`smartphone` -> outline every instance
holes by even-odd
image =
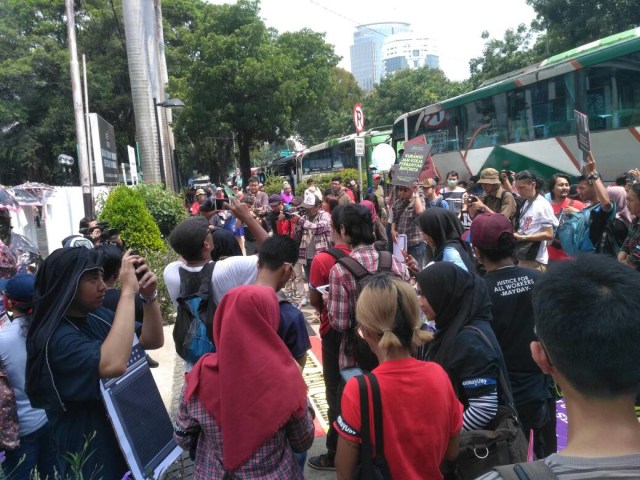
[[[468,204],[471,204],[478,201],[478,198],[476,196],[470,195],[468,195],[466,200]]]
[[[144,275],[144,272],[136,272],[135,274],[138,281],[140,281]],[[139,256],[140,255],[138,251],[134,249],[132,249],[130,253],[130,255],[135,255]],[[137,262],[134,264],[137,269],[141,263]]]
[[[314,287],[316,291],[317,291],[322,295],[324,295],[328,293],[329,284],[325,285],[319,286],[318,287]]]
[[[346,383],[352,378],[358,376],[363,375],[366,373],[360,368],[355,367],[357,368],[348,368],[341,370],[340,375],[343,382]]]

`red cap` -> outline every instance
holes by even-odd
[[[471,242],[473,245],[481,249],[494,250],[499,248],[499,238],[504,232],[513,235],[513,227],[510,221],[504,215],[496,213],[484,213],[476,216],[473,220],[470,228]]]

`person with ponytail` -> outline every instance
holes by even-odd
[[[412,353],[434,337],[420,328],[419,306],[415,291],[408,283],[386,274],[373,275],[361,292],[356,307],[356,316],[360,333],[378,358],[380,365],[372,371],[379,383],[382,408],[382,421],[384,441],[384,452],[392,477],[407,480],[428,478],[443,479],[439,466],[444,459],[451,460],[457,458],[459,435],[462,426],[462,407],[443,368],[434,362],[423,362],[412,357]],[[359,386],[355,377],[346,383],[341,403],[341,413],[334,425],[339,434],[336,462],[337,480],[350,480],[359,458],[361,421]],[[373,403],[370,397],[370,412],[373,412]]]

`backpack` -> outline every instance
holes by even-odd
[[[213,287],[211,283],[211,277],[216,263],[212,261],[203,266],[199,272],[192,272],[185,269],[179,268],[180,282],[180,293],[177,300],[178,304],[176,320],[173,331],[173,335],[176,351],[181,358],[193,364],[205,353],[215,352],[212,328],[216,306],[213,294]]]
[[[357,327],[355,316],[355,309],[351,309],[349,313],[349,328],[345,335],[345,353],[355,358],[358,366],[364,370],[370,371],[378,365],[378,360],[371,350],[366,341],[359,336],[356,331]],[[376,271],[371,272],[366,269],[356,260],[348,255],[337,259],[336,263],[341,265],[351,273],[356,281],[356,300],[369,277],[377,273],[383,273],[391,274],[392,270],[392,254],[387,251],[379,251],[378,265]]]
[[[596,247],[590,239],[591,213],[600,206],[600,202],[596,204],[586,208],[579,212],[571,214],[557,229],[557,235],[562,248],[568,256],[575,256],[580,253],[595,253]],[[612,204],[612,210],[609,214],[615,218],[615,204]],[[609,220],[607,224],[612,223]]]
[[[500,196],[501,204],[503,200],[506,193],[508,193],[514,198],[516,205],[516,209],[513,215],[510,219],[512,221],[515,231],[517,231],[519,227],[519,222],[521,214],[522,209],[526,202],[523,198],[508,191],[508,190],[504,189],[501,198]]]

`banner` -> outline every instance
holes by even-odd
[[[415,143],[405,142],[404,147],[404,151],[399,163],[397,172],[394,173],[392,180],[392,185],[407,186],[412,187],[417,182],[420,177],[424,177],[424,170],[428,171],[433,169],[433,163],[430,154],[431,146],[425,143]]]

